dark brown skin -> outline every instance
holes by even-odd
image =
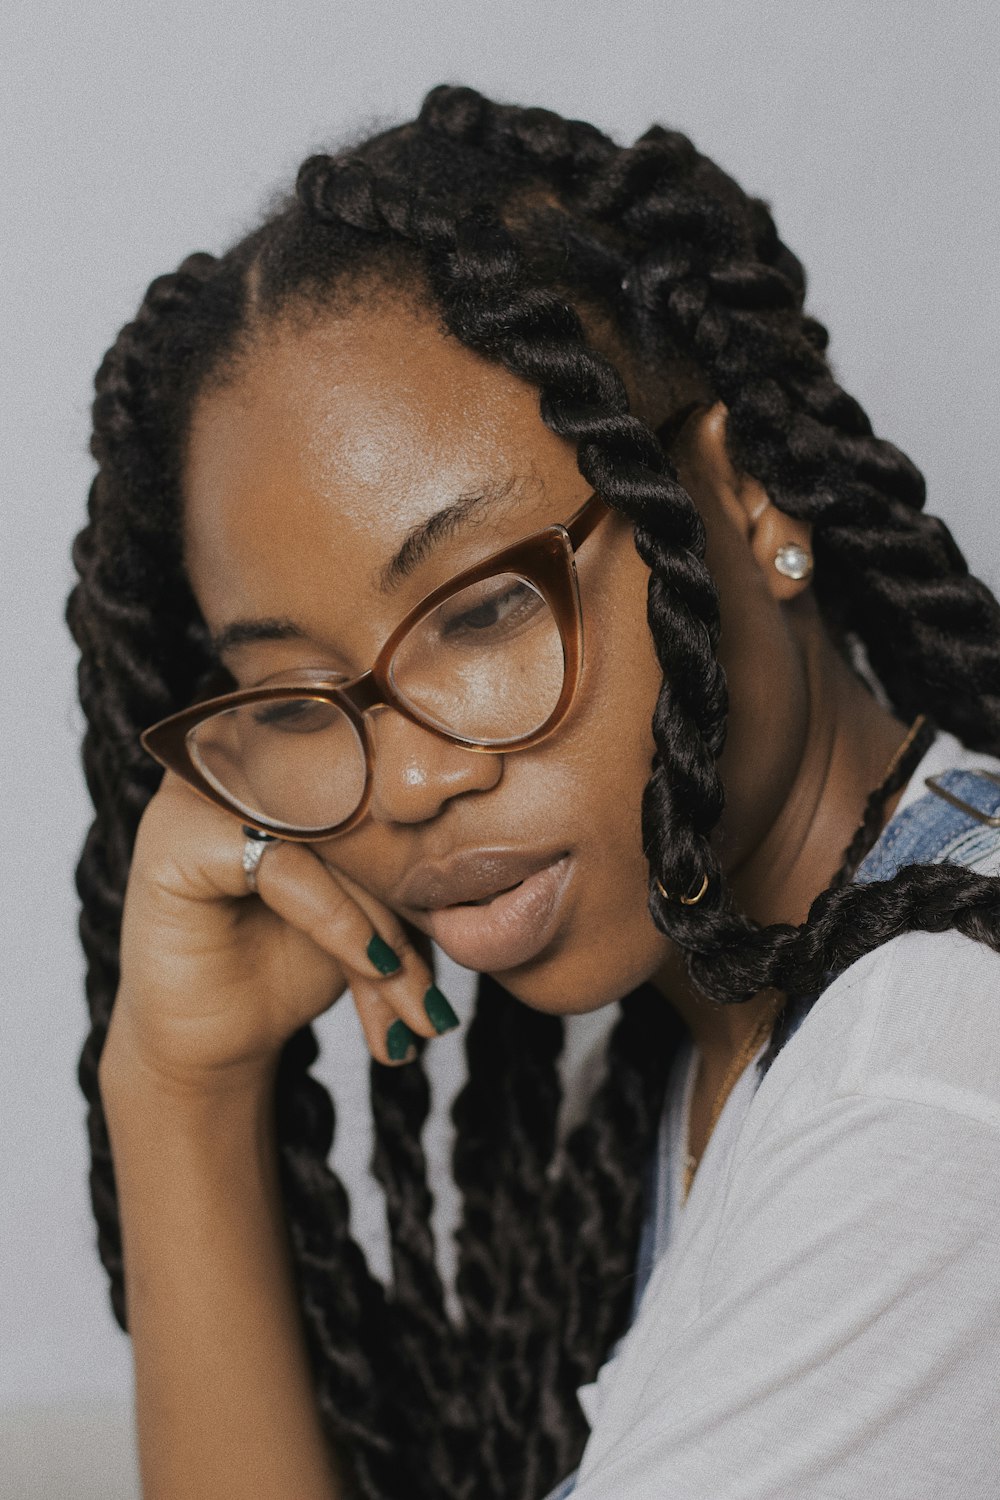
[[[570,853],[570,875],[554,936],[536,958],[499,976],[514,995],[540,1011],[587,1012],[652,979],[687,1022],[701,1057],[690,1122],[690,1149],[701,1155],[715,1097],[732,1061],[777,997],[722,1008],[697,995],[647,912],[647,868],[640,844],[640,803],[653,752],[650,720],[660,681],[645,616],[647,576],[624,519],[610,515],[578,556],[586,648],[585,671],[569,717],[536,748],[506,755],[469,752],[382,708],[372,716],[376,779],[369,813],[350,834],[315,845],[269,845],[258,870],[259,900],[245,891],[240,824],[168,773],[141,821],[124,909],[121,981],[100,1071],[121,1203],[144,1493],[151,1500],[228,1500],[247,1495],[333,1500],[351,1491],[318,1423],[284,1235],[270,1107],[274,1069],[285,1039],[351,988],[373,1056],[386,1063],[386,1029],[399,1016],[424,1037],[436,1035],[422,1002],[432,974],[414,939],[428,919],[395,896],[415,862],[485,845]],[[589,495],[570,446],[541,423],[537,391],[443,335],[432,316],[385,292],[351,311],[264,330],[226,382],[203,394],[196,407],[185,472],[185,555],[196,597],[213,632],[239,619],[285,619],[295,633],[235,650],[227,662],[242,686],[307,666],[360,674],[402,617],[431,589],[500,548],[571,515]],[[722,769],[728,796],[718,850],[741,904],[760,921],[799,920],[831,877],[905,729],[854,678],[826,636],[808,584],[782,578],[772,564],[782,542],[809,543],[808,528],[777,513],[759,484],[735,473],[725,451],[725,409],[718,404],[688,424],[678,454],[681,475],[707,523],[709,565],[719,587],[732,715]],[[379,590],[376,576],[414,526],[464,494],[515,481],[478,524],[442,541],[394,595]],[[382,978],[364,953],[374,928],[401,954],[401,971]],[[651,422],[666,416],[638,386],[633,405]]]

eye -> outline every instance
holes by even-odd
[[[439,626],[443,640],[459,638],[464,634],[505,633],[518,629],[536,615],[544,603],[534,588],[521,579],[505,575],[488,580],[464,590],[443,608]]]
[[[301,734],[311,733],[328,727],[337,710],[327,702],[306,698],[284,700],[255,706],[252,714],[254,724],[265,729],[273,729],[284,733]]]

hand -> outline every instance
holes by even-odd
[[[383,1064],[405,1060],[413,1039],[406,1029],[430,1038],[438,1034],[425,1005],[434,976],[398,918],[348,877],[330,871],[306,845],[282,841],[267,845],[257,870],[257,895],[248,893],[241,858],[245,837],[237,820],[194,793],[169,771],[140,821],[124,907],[121,944],[121,979],[102,1064],[104,1073],[120,1058],[138,1058],[167,1082],[200,1089],[214,1086],[242,1071],[257,1072],[272,1067],[289,1035],[327,1010],[350,985],[371,1054]],[[431,1010],[445,1027],[453,1015],[439,991],[431,992]]]

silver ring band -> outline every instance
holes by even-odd
[[[245,838],[241,858],[241,863],[247,887],[250,893],[257,893],[257,875],[258,867],[265,851],[269,844],[277,841],[275,837],[243,824],[242,828]]]

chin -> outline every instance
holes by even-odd
[[[586,950],[574,952],[565,950],[545,961],[492,975],[507,991],[531,1009],[554,1015],[578,1015],[590,1013],[620,1000],[643,983],[652,981],[663,966],[668,944],[649,922],[649,927],[657,941],[651,944],[648,934],[633,944],[627,939],[614,946],[618,951],[609,951],[609,943],[596,954],[589,944]],[[631,962],[625,961],[628,954],[637,955]],[[615,957],[623,961],[614,964]]]

